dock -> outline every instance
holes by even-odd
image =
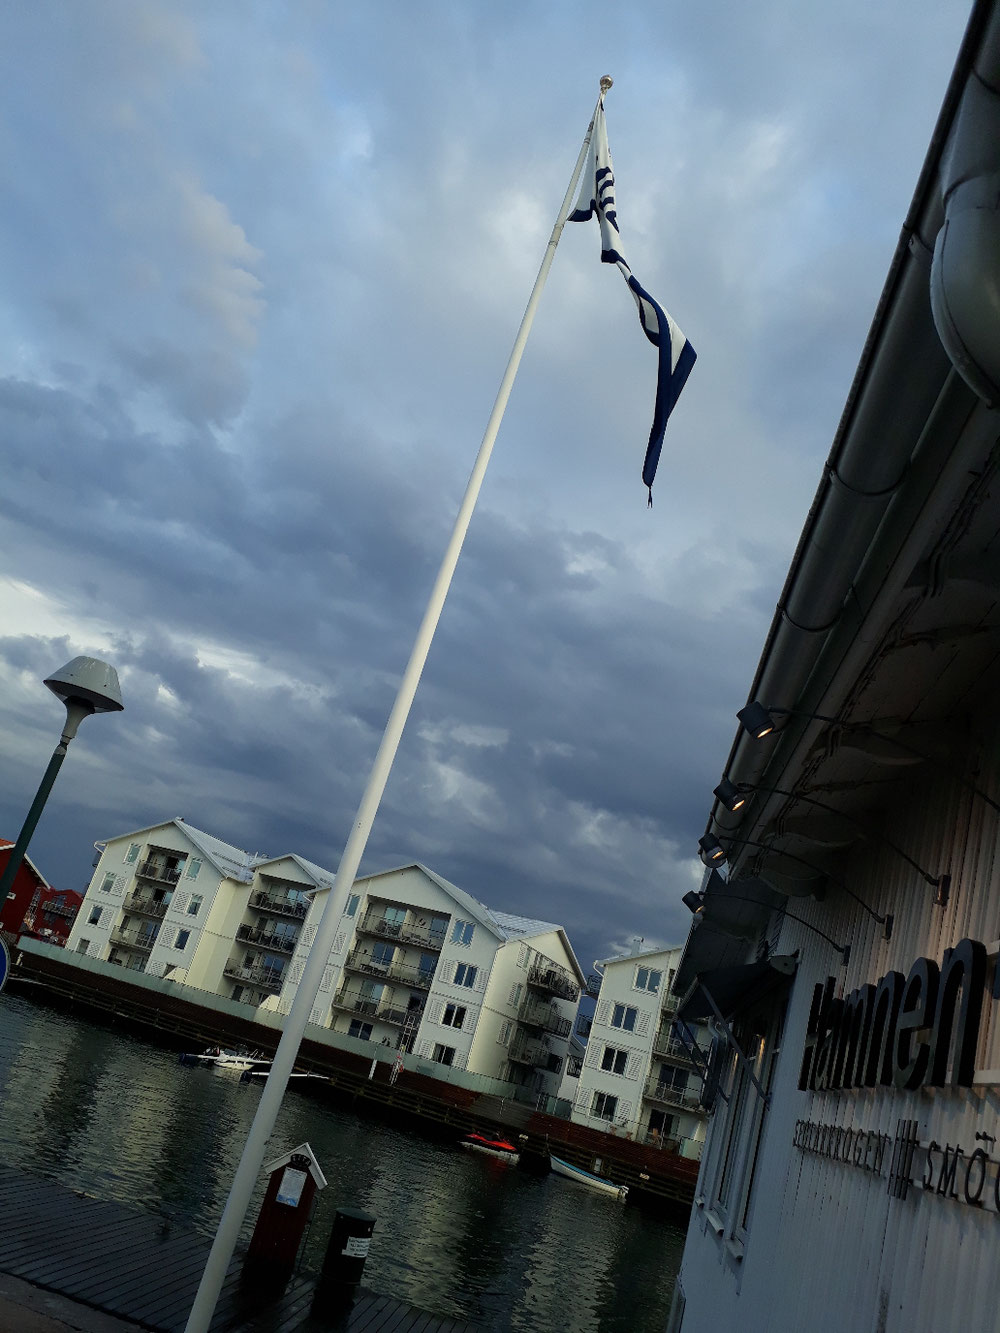
[[[47,1178],[0,1165],[0,1271],[156,1333],[182,1333],[210,1249],[208,1242],[193,1230],[112,1201],[101,1200],[73,1190]],[[319,1318],[311,1313],[317,1280],[310,1274],[294,1274],[282,1292],[265,1301],[258,1290],[247,1290],[242,1279],[242,1255],[238,1253],[230,1266],[211,1327],[211,1333],[325,1333],[336,1327],[339,1333],[483,1333],[480,1327],[469,1322],[436,1317],[398,1300],[361,1289],[348,1317],[338,1324],[336,1311]]]

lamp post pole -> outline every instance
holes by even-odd
[[[10,851],[0,883],[0,910],[4,904],[24,859],[28,845],[63,762],[70,742],[75,736],[81,721],[96,712],[123,710],[117,674],[109,664],[87,657],[77,657],[44,682],[65,704],[67,716],[60,740],[53,753],[15,843]]]

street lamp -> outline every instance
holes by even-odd
[[[80,722],[93,713],[119,711],[124,708],[116,669],[107,663],[91,657],[77,656],[43,683],[64,702],[67,714],[65,725],[16,842],[10,852],[4,872],[0,880],[0,910],[5,902],[24,857],[32,835],[66,754],[69,743],[76,735]]]

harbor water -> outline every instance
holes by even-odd
[[[328,1179],[302,1252],[304,1266],[318,1268],[337,1205],[366,1208],[378,1217],[364,1284],[440,1316],[473,1320],[489,1330],[531,1333],[661,1333],[666,1322],[683,1243],[683,1228],[644,1207],[623,1204],[553,1175],[539,1176],[406,1129],[392,1128],[290,1088],[271,1141],[275,1155],[308,1140]],[[224,1072],[179,1065],[176,1053],[7,991],[0,996],[0,1156],[5,1163],[53,1178],[97,1197],[120,1201],[213,1235],[261,1090]],[[247,1239],[260,1201],[261,1185],[246,1226]]]

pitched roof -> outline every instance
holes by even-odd
[[[26,864],[42,886],[46,888],[51,888],[47,881],[27,855],[24,855],[24,864]],[[0,851],[15,846],[14,842],[5,838],[0,838]]]
[[[224,876],[246,882],[250,882],[255,866],[272,858],[260,854],[248,853],[196,828],[179,817],[98,841],[105,843],[138,836],[174,825],[215,867]]]

